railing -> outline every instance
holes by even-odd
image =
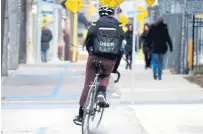
[[[200,73],[203,73],[203,17],[199,16],[193,16],[193,43],[192,60],[193,58],[192,66],[192,70],[196,71]]]

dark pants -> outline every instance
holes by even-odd
[[[158,76],[159,79],[163,78],[162,77],[163,64],[164,54],[157,54],[153,53],[152,56],[152,62],[153,72],[156,77]]]
[[[41,58],[42,62],[47,62],[48,52],[48,50],[43,50],[45,51],[41,51]]]
[[[145,62],[145,66],[146,68],[151,67],[151,62],[152,58],[151,53],[149,48],[144,48],[143,50]]]
[[[80,106],[84,106],[84,104],[86,100],[88,94],[89,86],[94,79],[96,72],[95,65],[94,67],[93,62],[94,60],[98,60],[102,61],[103,68],[102,69],[102,73],[101,75],[105,77],[102,77],[100,81],[99,86],[103,86],[103,87],[107,88],[107,87],[109,83],[110,74],[112,73],[116,60],[110,60],[99,57],[91,56],[89,56],[88,59],[86,67],[86,75],[85,82],[81,97],[80,98]]]
[[[126,69],[128,69],[128,66],[131,70],[132,66],[132,51],[130,51],[126,53]]]

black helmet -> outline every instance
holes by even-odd
[[[108,6],[101,6],[99,9],[99,13],[100,17],[105,16],[114,15],[114,9],[112,7]]]

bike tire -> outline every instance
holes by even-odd
[[[87,110],[86,112],[84,108],[84,111],[82,123],[82,134],[89,134],[90,130],[89,129],[89,122],[90,116],[87,112]],[[86,125],[88,126],[85,126]]]
[[[99,127],[102,120],[102,119],[104,112],[104,108],[101,108],[101,115],[98,122],[96,126],[96,129],[98,129],[98,127]]]
[[[89,111],[91,110],[89,109],[93,109],[92,102],[93,104],[91,97],[94,95],[93,92],[94,89],[91,89],[95,87],[90,87],[87,98],[86,99],[85,105],[84,106],[84,110],[82,122],[82,134],[88,134],[89,134],[90,130],[89,125],[90,115]],[[87,129],[87,133],[86,132],[84,129]],[[84,126],[87,125],[87,127]]]
[[[104,108],[99,108],[101,109],[100,112],[95,112],[94,116],[90,116],[90,123],[89,121],[90,126],[91,130],[90,128],[90,133],[92,133],[96,132],[96,131],[99,127],[102,120],[103,115],[104,111]],[[94,124],[91,124],[92,123]]]
[[[95,128],[93,130],[94,132],[97,128],[98,129],[99,126],[101,122],[103,116],[104,110],[105,109],[100,107],[96,104],[95,99],[96,101],[96,97],[95,95],[93,99],[92,97],[93,100],[93,104],[92,102],[93,106],[93,108],[95,111],[93,119],[94,117],[93,122],[94,123],[95,123]],[[96,118],[97,116],[100,112],[99,118],[98,116],[98,120],[99,121],[95,122],[95,116]],[[97,83],[96,90],[98,88],[98,84]],[[100,109],[97,110],[98,107]],[[98,83],[100,82],[95,82]],[[96,111],[95,109],[96,108]]]

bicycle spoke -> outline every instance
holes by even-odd
[[[94,110],[94,115],[90,117],[90,121],[89,124],[92,131],[93,129],[93,131],[97,129],[99,126],[103,115],[104,109],[99,107],[98,105],[95,105]]]

